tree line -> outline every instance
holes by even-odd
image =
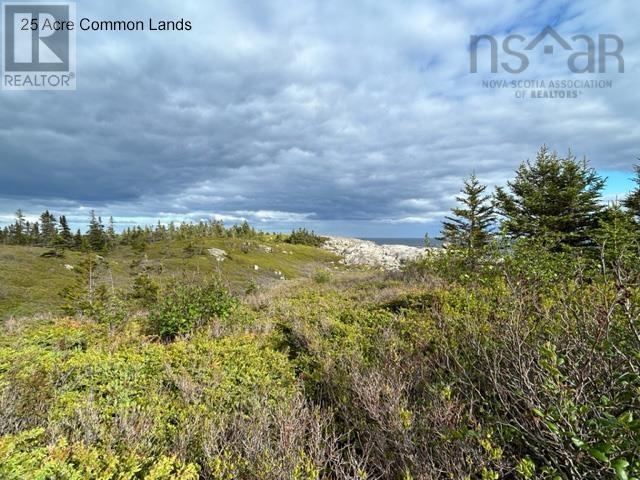
[[[554,250],[569,248],[589,248],[595,246],[599,236],[610,224],[619,229],[634,230],[640,222],[640,165],[635,167],[635,178],[636,188],[620,203],[616,202],[606,206],[602,201],[602,192],[606,182],[585,160],[579,160],[570,152],[565,156],[560,156],[544,145],[538,152],[535,161],[524,161],[516,171],[515,178],[491,194],[487,194],[487,186],[481,183],[474,173],[466,180],[460,194],[456,199],[458,204],[444,221],[440,239],[448,246],[462,250],[473,257],[481,254],[496,236],[509,239],[534,239],[544,243]]]
[[[154,226],[140,226],[128,227],[121,232],[116,231],[114,219],[110,217],[106,227],[101,217],[93,211],[90,212],[88,228],[84,233],[79,229],[72,233],[66,215],[55,216],[47,210],[41,214],[37,221],[31,222],[27,220],[23,211],[19,209],[16,213],[16,218],[13,224],[0,229],[0,244],[33,246],[101,252],[110,250],[119,245],[129,245],[135,248],[143,248],[147,244],[164,240],[194,239],[201,238],[237,237],[248,238],[259,234],[246,222],[226,228],[221,221],[212,220],[195,223],[180,223],[170,222],[167,226],[159,222]]]

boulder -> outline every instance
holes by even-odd
[[[206,251],[208,251],[209,255],[213,256],[216,260],[217,261],[221,262],[225,260],[228,256],[227,252],[221,249],[214,248],[210,248]]]

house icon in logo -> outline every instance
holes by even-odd
[[[573,73],[607,73],[607,60],[615,62],[618,73],[624,73],[624,58],[622,54],[624,47],[623,39],[614,34],[598,34],[595,38],[586,34],[576,34],[567,39],[562,36],[551,26],[545,26],[531,41],[523,35],[516,33],[511,33],[507,35],[500,41],[492,34],[471,35],[469,47],[470,57],[470,73],[478,73],[478,51],[481,42],[489,48],[485,50],[489,56],[490,73],[498,73],[500,67],[505,71],[512,74],[518,74],[530,67],[532,54],[537,57],[533,51],[543,45],[543,54],[551,57],[556,49],[559,57],[564,55],[568,70]],[[503,57],[507,61],[499,61]]]
[[[548,36],[555,40],[563,49],[568,50],[573,50],[572,46],[560,35],[550,26],[546,26],[525,48],[525,50],[530,51],[532,50]],[[551,55],[554,53],[554,46],[548,44],[544,46],[544,54]]]
[[[73,24],[75,20],[75,2],[55,2],[51,3],[18,1],[20,2],[3,2],[2,7],[2,49],[3,53],[1,85],[3,90],[74,90],[76,83],[76,39]]]

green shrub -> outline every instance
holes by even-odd
[[[426,314],[438,321],[431,354],[423,360],[432,382],[435,377],[447,385],[468,417],[466,421],[492,431],[493,442],[503,450],[502,460],[486,469],[486,474],[503,476],[509,468],[515,468],[523,478],[565,478],[632,478],[639,473],[640,424],[632,412],[640,408],[636,393],[640,383],[636,365],[640,349],[637,323],[638,273],[637,252],[623,220],[618,224],[603,224],[602,259],[595,258],[590,252],[577,249],[553,249],[535,240],[521,240],[472,271],[458,264],[457,274],[447,277],[448,285],[432,292],[438,300],[428,302]],[[446,254],[424,266],[433,274],[444,271],[458,259]],[[472,412],[473,404],[481,405],[481,410]],[[409,302],[403,302],[403,307],[416,308]]]
[[[322,246],[326,239],[327,238],[316,235],[313,231],[309,231],[303,228],[293,231],[286,240],[286,243],[303,245],[318,247]]]
[[[331,278],[330,274],[326,271],[322,270],[319,270],[314,273],[313,278],[314,282],[318,284],[325,284],[329,282]]]
[[[87,307],[84,313],[97,322],[108,326],[112,330],[122,325],[129,316],[130,307],[123,292],[114,291],[105,285],[101,285],[95,289],[92,300]]]
[[[170,343],[154,342],[126,330],[113,337],[106,334],[106,328],[96,328],[95,324],[64,320],[51,324],[28,327],[18,334],[8,335],[0,352],[0,478],[14,479],[33,478],[105,478],[194,479],[225,458],[218,446],[226,448],[243,467],[243,478],[289,478],[307,444],[303,424],[306,409],[292,404],[298,394],[293,368],[285,355],[270,348],[254,335],[239,335],[218,340],[204,334]],[[294,447],[274,440],[292,433],[294,424],[300,430]],[[274,472],[274,462],[281,462],[280,475]],[[241,427],[245,435],[234,437]],[[252,448],[244,447],[248,440]]]
[[[137,275],[134,281],[131,297],[132,298],[139,301],[141,305],[148,308],[154,305],[158,301],[159,289],[159,285],[155,282],[147,275]]]
[[[212,281],[203,285],[187,285],[175,284],[169,287],[161,296],[157,304],[150,310],[149,319],[153,332],[166,340],[172,339],[179,335],[190,333],[215,317],[223,319],[230,315],[237,303],[227,290],[216,281]]]

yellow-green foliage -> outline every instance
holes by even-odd
[[[120,297],[128,312],[121,322],[104,321],[102,310],[96,316],[7,322],[0,338],[0,478],[167,478],[240,479],[454,478],[631,479],[640,476],[640,323],[640,263],[605,252],[599,259],[591,252],[551,251],[523,242],[506,251],[495,248],[469,264],[456,252],[431,258],[399,274],[337,271],[318,282],[316,264],[309,267],[307,280],[277,281],[241,299],[230,295],[218,283],[201,285],[202,274],[172,279],[178,290],[168,288],[163,274],[136,271],[134,278],[147,274],[162,287],[157,292],[141,281],[148,309],[141,308],[140,297]],[[221,268],[234,268],[267,255],[254,245],[228,245],[232,257]],[[291,245],[298,255],[313,254],[311,247]],[[156,243],[147,247],[148,260],[157,258]],[[179,326],[165,335],[157,326]],[[118,294],[118,279],[107,293]],[[194,249],[187,261],[196,261],[198,248]]]
[[[89,447],[80,442],[69,445],[63,437],[54,444],[41,447],[46,430],[38,428],[15,435],[10,435],[0,438],[0,475],[7,480],[19,480],[26,479],[43,480],[57,478],[68,480],[84,480],[89,479],[104,480],[117,479],[176,480],[198,480],[198,467],[193,464],[185,464],[174,457],[161,456],[151,459],[125,451],[117,453],[94,447]]]
[[[196,478],[197,467],[176,460],[175,456],[161,454],[186,436],[197,437],[199,426],[218,420],[232,410],[249,412],[261,402],[286,402],[297,389],[293,369],[284,355],[271,349],[253,335],[241,335],[218,339],[202,335],[168,344],[154,342],[122,332],[118,338],[112,338],[102,326],[61,319],[53,324],[24,329],[19,335],[8,335],[0,352],[0,392],[3,411],[0,427],[5,434],[0,445],[0,478],[140,478]]]

